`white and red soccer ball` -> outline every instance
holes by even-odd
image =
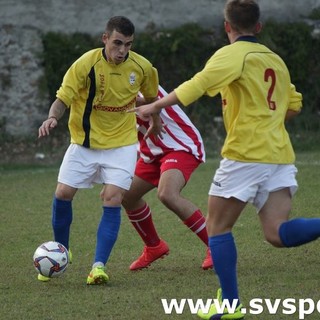
[[[58,242],[54,241],[49,241],[40,245],[35,251],[33,257],[33,262],[34,266],[38,273],[46,277],[57,277],[61,275],[66,270],[69,263],[69,256],[68,251],[65,246]]]

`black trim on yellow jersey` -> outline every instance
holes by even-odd
[[[106,61],[108,61],[104,47],[102,50],[102,54]]]
[[[92,111],[94,96],[95,98],[96,89],[95,72],[94,67],[92,67],[89,73],[90,85],[89,91],[88,98],[86,102],[85,110],[84,111],[82,123],[85,135],[84,141],[83,142],[83,146],[87,148],[90,148],[90,131],[91,127],[90,122],[90,116]]]
[[[144,76],[145,72],[144,68],[140,65],[142,64],[137,63],[139,62],[137,61],[132,57],[130,57],[130,60],[134,62],[135,64],[139,66]]]

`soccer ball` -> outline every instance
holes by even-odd
[[[58,242],[54,241],[50,241],[42,244],[35,250],[33,257],[33,262],[34,266],[38,273],[44,276],[49,277],[57,277],[61,275],[66,269],[68,265],[69,261],[69,256],[68,251],[65,246]]]

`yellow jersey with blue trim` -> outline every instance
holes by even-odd
[[[203,95],[214,96],[220,93],[222,100],[223,116],[226,132],[226,136],[221,153],[222,157],[237,161],[279,164],[287,164],[295,162],[295,156],[288,132],[285,127],[285,117],[288,110],[299,112],[302,107],[302,96],[291,82],[290,75],[286,65],[280,57],[265,46],[258,43],[256,37],[240,37],[236,42],[225,46],[216,51],[206,64],[204,68],[191,79],[185,82],[175,89],[176,95],[184,106],[188,105]]]
[[[134,113],[127,113],[126,111],[135,107],[137,94],[141,92],[147,98],[156,98],[158,94],[158,72],[147,59],[130,50],[125,60],[119,64],[108,62],[104,52],[104,47],[88,51],[73,63],[64,76],[62,84],[56,94],[57,98],[63,101],[70,110],[69,121],[69,127],[71,138],[71,142],[91,149],[110,149],[137,143],[136,117]]]

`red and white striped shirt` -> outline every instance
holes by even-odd
[[[143,138],[149,126],[148,122],[144,121],[137,117],[138,129],[138,135],[139,143],[138,148],[140,156],[145,162],[152,162],[155,158],[166,154],[173,151],[184,151],[193,154],[196,158],[202,162],[205,162],[205,152],[203,140],[198,130],[187,116],[178,105],[174,105],[161,110],[160,117],[166,132],[163,134],[163,138],[156,139],[152,136],[145,140]],[[160,85],[159,87],[158,95],[160,98],[168,94]]]

